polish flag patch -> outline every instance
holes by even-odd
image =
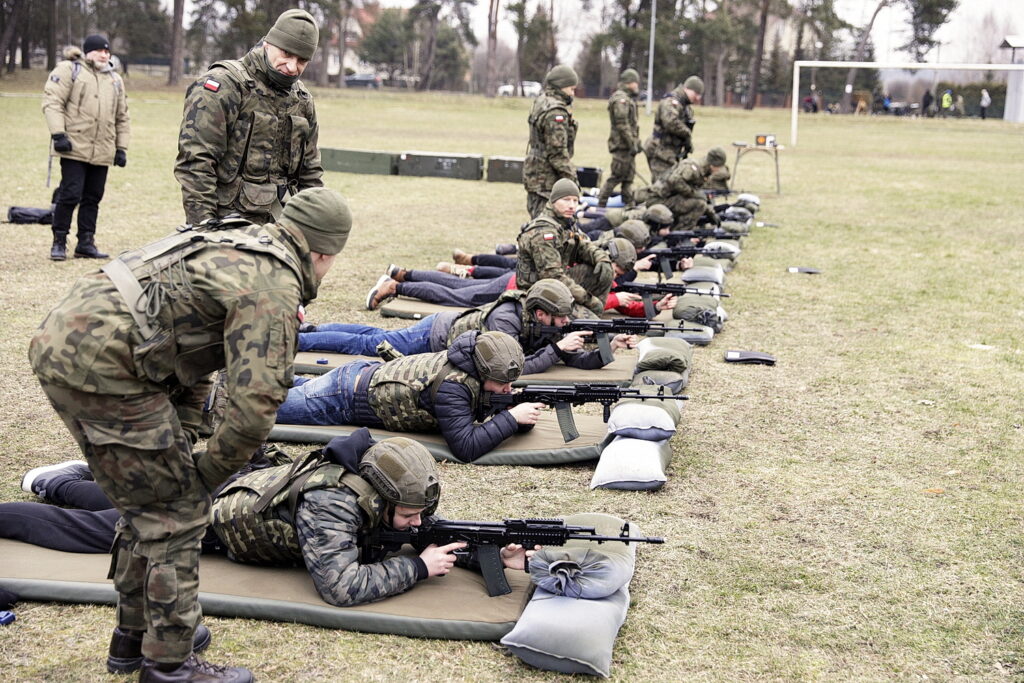
[[[552,233],[544,233],[543,238],[544,240],[549,241],[554,239],[555,237],[556,236]]]
[[[297,307],[297,311],[296,315],[299,322],[301,324],[305,322],[305,315],[304,306],[300,305]]]
[[[557,115],[553,118],[555,122],[560,123],[565,121],[565,117],[562,115]]]
[[[204,83],[204,88],[210,91],[214,92],[218,92],[221,84],[213,79],[208,78]]]

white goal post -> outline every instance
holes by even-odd
[[[855,68],[876,69],[933,70],[970,70],[993,71],[1011,71],[1024,72],[1024,64],[936,64],[913,62],[858,62],[799,60],[793,63],[793,84],[791,110],[791,123],[790,146],[797,146],[800,81],[801,67],[850,69]],[[1016,83],[1018,87],[1014,88],[1013,80],[1022,81],[1024,77],[1014,79],[1008,84],[1007,109],[1013,104],[1019,109],[1023,104],[1024,92],[1021,92],[1021,82]]]

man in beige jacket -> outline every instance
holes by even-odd
[[[111,163],[124,168],[130,133],[130,123],[124,82],[111,68],[109,44],[103,36],[91,35],[85,39],[82,50],[70,48],[64,53],[67,59],[60,62],[50,74],[44,89],[43,111],[55,151],[61,158],[61,182],[56,193],[52,228],[53,240],[50,259],[63,262],[67,258],[66,243],[74,210],[78,207],[76,257],[103,259],[109,257],[95,247],[95,234],[99,203],[103,196],[108,169]]]

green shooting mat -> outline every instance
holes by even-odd
[[[505,596],[488,597],[482,576],[472,571],[455,567],[448,576],[427,578],[405,593],[372,603],[353,607],[334,607],[321,600],[305,568],[269,568],[234,563],[221,556],[202,556],[200,572],[200,600],[204,613],[212,616],[237,617],[309,624],[328,628],[432,638],[484,640],[498,640],[512,629],[533,592],[528,575],[520,571],[505,572],[513,592]],[[107,577],[110,555],[67,553],[0,538],[0,586],[27,600],[106,604],[116,604],[116,593]]]
[[[567,444],[563,439],[553,411],[545,412],[538,424],[528,433],[511,436],[489,453],[474,461],[473,465],[555,465],[597,459],[608,440],[607,427],[600,415],[573,414],[580,436]],[[277,425],[270,432],[269,440],[309,444],[326,443],[336,436],[352,434],[359,426]],[[371,433],[376,440],[404,436],[423,444],[438,461],[462,462],[454,457],[440,433],[394,432],[382,429],[370,428]]]

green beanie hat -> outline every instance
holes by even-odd
[[[558,89],[570,86],[576,86],[579,81],[578,77],[575,71],[568,65],[561,64],[552,68],[545,77],[545,85]]]
[[[619,78],[619,82],[623,83],[640,82],[640,78],[639,74],[635,69],[629,68],[622,72]]]
[[[693,75],[684,80],[683,87],[691,90],[699,95],[704,95],[704,84],[701,78],[695,75]]]
[[[266,36],[265,41],[279,48],[306,60],[311,60],[318,46],[319,29],[314,19],[308,12],[298,9],[290,9],[281,14]]]
[[[566,178],[562,178],[555,182],[552,188],[549,198],[549,202],[553,204],[557,200],[569,196],[580,196],[581,192],[577,184],[571,180]]]
[[[727,159],[725,150],[720,147],[714,147],[709,150],[706,155],[706,163],[712,166],[722,166],[726,164]]]
[[[300,230],[305,238],[311,251],[327,255],[333,255],[341,252],[348,238],[352,224],[352,215],[344,199],[338,192],[322,187],[315,187],[303,190],[290,199],[284,207],[279,222],[283,224]]]

